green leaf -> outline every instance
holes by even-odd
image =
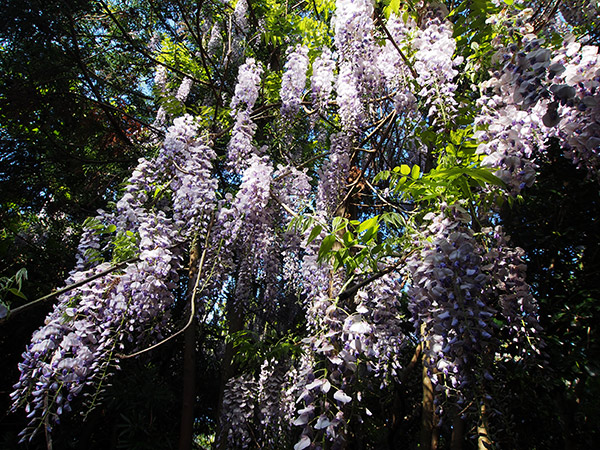
[[[308,239],[308,243],[311,243],[321,232],[323,228],[321,225],[317,224],[312,230],[310,234]]]
[[[359,225],[358,233],[361,233],[366,230],[374,227],[377,225],[378,217],[379,216],[375,216],[361,223],[360,227]]]
[[[405,176],[411,174],[411,170],[410,166],[404,164],[400,166],[400,173]]]
[[[346,247],[350,247],[354,245],[355,244],[355,240],[354,236],[351,232],[347,231],[343,236],[343,242]]]
[[[336,232],[347,225],[346,221],[343,217],[337,216],[333,219],[332,224],[332,232]]]
[[[22,292],[15,288],[9,288],[8,291],[16,296],[25,300],[27,300],[27,298]]]
[[[467,169],[466,174],[477,180],[478,180],[494,185],[504,188],[506,185],[502,180],[487,170],[479,168],[477,169]]]
[[[332,234],[325,237],[322,242],[318,253],[318,260],[320,261],[324,259],[326,255],[330,252],[333,246],[336,241],[336,237]]]
[[[417,180],[419,178],[420,174],[420,167],[417,165],[415,165],[412,167],[411,176],[413,180]]]

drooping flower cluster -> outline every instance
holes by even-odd
[[[525,359],[529,359],[533,356],[539,355],[544,344],[541,340],[538,307],[537,303],[526,280],[526,274],[527,266],[523,259],[524,251],[520,248],[512,248],[509,244],[509,237],[505,235],[501,225],[491,229],[481,230],[490,236],[490,247],[488,253],[484,256],[485,270],[492,274],[492,287],[498,299],[498,309],[507,322],[507,326],[511,340],[510,345],[516,349],[515,353]]]
[[[414,67],[417,77],[416,81],[421,88],[419,95],[427,100],[428,110],[428,116],[433,117],[434,123],[441,119],[445,122],[450,121],[456,112],[457,103],[454,97],[456,86],[455,79],[459,72],[454,68],[462,62],[462,58],[454,56],[456,43],[452,35],[452,25],[446,21],[441,22],[437,19],[432,19],[424,28],[420,29],[411,45],[416,49]]]
[[[553,123],[557,121],[558,134],[566,147],[565,154],[572,159],[574,164],[587,169],[597,178],[600,170],[600,58],[597,46],[582,46],[576,42],[567,42],[561,51],[552,59],[549,71],[549,77],[553,83],[549,88],[554,100],[549,106],[545,118],[552,118]]]
[[[521,16],[527,17],[527,10],[515,16],[515,29],[524,34],[521,42],[500,46],[494,58],[502,68],[481,86],[485,89],[493,89],[494,95],[483,95],[478,104],[483,112],[474,122],[480,129],[475,135],[481,142],[478,152],[486,155],[482,164],[500,169],[495,173],[510,186],[513,193],[517,193],[534,181],[535,166],[532,160],[536,151],[543,149],[546,140],[551,137],[559,137],[567,155],[575,164],[596,174],[600,165],[599,159],[600,138],[598,89],[600,85],[597,74],[600,66],[597,46],[583,46],[569,38],[563,43],[563,47],[554,54],[550,49],[544,47],[544,40],[532,34]]]
[[[235,123],[231,135],[231,139],[228,146],[228,162],[232,170],[239,174],[247,167],[247,163],[250,156],[258,153],[256,148],[252,142],[256,129],[256,125],[251,118],[251,112],[258,97],[262,69],[253,58],[249,58],[246,63],[240,66],[234,96],[231,102],[232,115],[235,117]]]
[[[478,129],[473,136],[480,142],[476,152],[483,155],[482,165],[495,169],[495,174],[509,186],[511,194],[517,194],[527,186],[531,186],[535,179],[536,166],[533,160],[536,151],[543,146],[550,133],[545,118],[547,103],[542,94],[544,89],[540,82],[540,73],[544,73],[549,64],[549,52],[541,47],[539,41],[534,40],[525,44],[525,51],[520,51],[516,45],[500,48],[495,56],[503,62],[502,69],[482,85],[482,89],[492,89],[492,95],[483,95],[478,102],[481,111],[474,124]]]
[[[281,115],[289,119],[293,118],[297,113],[300,107],[302,94],[306,84],[306,74],[309,62],[308,57],[308,48],[305,46],[299,46],[289,53],[282,78],[281,89]]]
[[[411,256],[407,262],[412,278],[409,294],[411,298],[410,307],[417,330],[421,332],[424,340],[424,360],[433,381],[461,394],[463,389],[470,381],[470,372],[478,363],[477,358],[488,349],[494,338],[494,326],[492,318],[496,312],[492,307],[489,289],[490,275],[482,270],[482,250],[467,225],[472,218],[459,206],[445,207],[440,215],[430,213],[424,217],[427,226],[420,253]]]
[[[218,235],[223,244],[221,259],[226,266],[238,265],[235,292],[235,297],[238,307],[247,305],[248,300],[254,299],[252,287],[257,279],[264,281],[266,287],[264,303],[260,306],[265,310],[271,310],[275,303],[280,279],[278,277],[282,262],[280,247],[282,243],[280,234],[275,231],[277,213],[272,196],[273,169],[268,157],[253,156],[248,163],[248,168],[244,171],[240,187],[230,207],[222,207],[217,218]]]
[[[117,362],[117,353],[127,349],[135,349],[161,337],[167,325],[169,308],[173,302],[173,288],[181,262],[182,245],[200,230],[192,228],[204,224],[213,207],[215,182],[210,173],[213,150],[196,142],[197,126],[189,116],[177,120],[170,129],[159,157],[151,161],[142,159],[133,174],[125,194],[118,203],[115,217],[103,214],[89,224],[96,228],[96,222],[109,221],[121,232],[130,231],[137,237],[138,260],[129,264],[120,272],[111,271],[107,262],[87,270],[85,253],[91,248],[106,251],[90,230],[85,231],[77,267],[67,281],[70,285],[106,271],[104,276],[63,294],[42,328],[33,335],[32,342],[23,355],[24,361],[20,366],[21,376],[12,395],[15,407],[25,404],[31,420],[22,436],[31,438],[38,431],[59,421],[62,413],[70,409],[70,404],[86,386],[95,385],[98,390]],[[170,177],[170,181],[180,192],[174,193],[172,203],[161,197],[164,177]],[[175,170],[179,164],[194,172]]]
[[[236,24],[240,29],[244,33],[248,31],[248,21],[247,17],[248,11],[248,5],[247,0],[236,0],[233,15]]]
[[[367,360],[368,369],[383,380],[381,382],[385,384],[398,377],[402,364],[401,357],[403,349],[407,344],[402,325],[406,322],[401,306],[400,298],[403,284],[397,272],[393,271],[375,280],[365,288],[358,291],[355,298],[356,312],[347,318],[343,326],[348,336],[348,346]]]
[[[198,125],[190,115],[175,120],[165,139],[162,152],[157,159],[159,166],[165,167],[170,166],[171,177],[169,181],[169,187],[173,192],[173,220],[176,228],[180,230],[182,237],[189,239],[193,238],[194,233],[204,229],[215,207],[216,197],[217,180],[212,177],[212,161],[216,156],[214,150],[208,145],[198,140],[197,135],[199,131]]]
[[[407,89],[413,79],[413,75],[403,56],[398,49],[410,42],[410,37],[414,34],[417,27],[413,20],[409,18],[406,22],[394,14],[392,14],[386,24],[390,37],[380,49],[377,59],[377,64],[385,81],[384,85],[387,90],[394,93],[394,105],[397,112],[407,114],[414,112],[417,100],[411,89]]]
[[[318,215],[322,215],[326,217],[330,217],[336,213],[345,190],[345,185],[350,168],[350,138],[344,133],[331,135],[330,153],[328,161],[326,161],[320,170],[319,175],[320,182],[318,188],[316,203],[316,210]]]
[[[182,102],[185,102],[190,92],[191,88],[193,84],[193,80],[189,77],[185,77],[182,81],[175,95],[176,99]]]
[[[287,366],[290,364],[286,361],[278,361],[274,358],[263,362],[258,379],[256,395],[260,427],[260,438],[262,445],[268,448],[281,448],[289,445],[289,436],[295,409],[295,396],[291,395]]]
[[[221,442],[226,442],[226,448],[244,449],[248,448],[254,443],[252,432],[255,404],[252,400],[256,391],[257,385],[251,374],[246,374],[238,377],[232,378],[228,381],[224,392],[221,421],[222,425],[220,429],[222,435],[220,438]]]
[[[332,93],[335,80],[335,75],[334,71],[335,67],[335,62],[331,51],[328,47],[324,47],[320,56],[317,57],[314,62],[312,68],[311,86],[312,92],[313,104],[316,109],[323,112],[331,98]]]
[[[210,176],[215,153],[208,143],[198,139],[198,126],[190,116],[175,121],[157,158],[140,160],[113,215],[102,214],[98,221],[131,232],[140,260],[65,295],[26,351],[14,402],[28,404],[32,431],[57,420],[86,385],[99,382],[115,360],[115,352],[143,345],[164,333],[185,246],[214,219],[208,248],[212,271],[203,299],[227,296],[236,313],[250,313],[259,328],[271,312],[304,308],[303,354],[292,368],[268,359],[255,375],[247,374],[230,379],[224,393],[221,439],[228,448],[268,447],[301,450],[321,446],[344,447],[349,424],[364,408],[358,386],[365,379],[383,389],[398,378],[407,341],[402,301],[408,292],[410,313],[424,347],[424,362],[436,386],[461,399],[476,370],[488,377],[489,358],[495,357],[499,323],[504,325],[520,355],[527,355],[538,332],[537,309],[526,280],[521,250],[510,248],[500,227],[472,232],[472,219],[459,205],[443,206],[424,217],[423,231],[413,243],[404,234],[398,247],[388,239],[379,251],[361,243],[347,247],[349,258],[365,249],[371,261],[347,272],[317,258],[328,226],[336,216],[354,220],[346,206],[356,200],[348,190],[358,172],[366,179],[376,167],[395,166],[397,156],[416,162],[419,139],[414,129],[439,131],[442,123],[450,127],[456,111],[457,46],[441,5],[418,21],[392,16],[386,21],[377,17],[372,0],[338,0],[335,21],[334,52],[324,47],[312,66],[312,103],[327,126],[317,130],[317,118],[308,137],[328,143],[323,154],[309,160],[317,182],[291,165],[275,168],[277,152],[258,150],[253,142],[257,126],[251,114],[258,100],[263,68],[251,57],[240,67],[230,108],[234,121],[226,156],[225,193],[217,202],[217,181]],[[534,157],[549,135],[563,138],[574,161],[598,169],[598,50],[569,43],[554,59],[542,42],[525,33],[517,46],[504,45],[495,57],[500,68],[482,88],[475,128],[483,166],[491,167],[515,195],[534,181]],[[309,60],[307,47],[297,46],[289,52],[281,83],[281,116],[290,121],[299,113]],[[111,249],[91,227],[84,234],[72,283],[109,267],[96,259]],[[283,229],[301,212],[314,203],[312,222],[322,229],[308,244],[309,228],[303,236]],[[246,0],[236,1],[233,28],[248,32]],[[184,102],[192,79],[185,78],[176,97]],[[412,250],[405,273],[396,267],[408,248]],[[353,284],[375,274],[370,283],[347,294]],[[223,30],[214,25],[214,41],[219,44]],[[409,290],[403,288],[406,272],[412,276]],[[340,246],[346,230],[338,230],[336,245]],[[283,328],[292,322],[270,317]],[[365,195],[365,210],[370,215],[371,199]],[[387,206],[403,209],[381,197]],[[406,208],[421,208],[417,201]]]
[[[376,67],[372,62],[376,53],[376,45],[374,40],[373,5],[372,0],[337,0],[336,4],[335,23],[335,43],[338,54],[339,71],[336,86],[338,110],[342,124],[346,130],[358,130],[367,118],[361,97],[367,92],[373,92],[375,86],[379,85],[380,78]]]

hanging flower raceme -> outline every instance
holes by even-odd
[[[374,38],[373,5],[372,0],[337,0],[336,5],[335,22],[335,36],[334,41],[337,51],[339,63],[339,73],[336,85],[337,100],[341,122],[345,130],[355,131],[361,128],[367,119],[363,97],[376,96],[381,79],[378,67],[374,63],[378,49]]]
[[[464,387],[473,381],[470,377],[471,370],[479,364],[478,358],[489,349],[495,334],[492,318],[496,312],[492,305],[489,289],[490,275],[482,270],[482,250],[467,225],[472,219],[461,207],[442,207],[442,212],[437,215],[431,213],[425,216],[427,228],[421,241],[422,250],[409,258],[407,262],[412,278],[409,294],[411,298],[410,309],[413,315],[416,329],[423,335],[425,360],[432,381],[462,396]]]
[[[253,58],[249,58],[246,63],[240,66],[234,96],[231,102],[232,115],[235,117],[235,122],[232,132],[227,155],[230,168],[236,173],[241,174],[248,165],[248,160],[250,156],[258,152],[252,141],[256,129],[256,125],[252,120],[250,115],[258,96],[260,85],[260,78],[262,73],[262,69]]]
[[[335,67],[335,62],[331,51],[328,47],[324,47],[320,56],[316,58],[313,64],[312,69],[311,85],[313,102],[314,107],[321,112],[323,112],[331,98],[335,80],[335,75],[334,71]]]
[[[416,82],[422,88],[418,95],[427,100],[428,109],[428,116],[433,118],[433,125],[441,121],[447,123],[452,120],[456,112],[457,103],[454,94],[457,86],[454,80],[458,74],[456,66],[462,63],[462,58],[454,56],[456,43],[452,35],[452,24],[447,21],[441,21],[436,18],[427,22],[426,26],[419,30],[416,37],[411,43],[416,51],[414,58],[414,69],[417,74]]]
[[[566,42],[564,46],[552,60],[548,70],[548,76],[553,84],[548,87],[554,101],[548,105],[548,111],[544,117],[545,121],[549,126],[556,125],[558,135],[565,144],[566,149],[565,154],[579,167],[585,168],[597,178],[600,170],[600,58],[597,46],[582,46],[575,42]]]
[[[24,361],[20,366],[21,376],[12,395],[13,408],[24,406],[32,420],[21,435],[31,438],[40,429],[52,427],[84,388],[97,388],[89,406],[94,406],[98,392],[118,361],[117,354],[127,349],[136,349],[161,336],[168,324],[168,310],[174,300],[172,292],[181,263],[183,248],[200,226],[206,222],[214,207],[214,191],[216,184],[211,174],[213,151],[197,142],[197,126],[190,116],[177,119],[169,131],[160,155],[152,161],[142,159],[131,177],[125,194],[117,204],[117,215],[102,214],[94,221],[88,222],[91,228],[84,232],[77,268],[68,279],[69,285],[102,273],[106,275],[61,295],[53,311],[47,318],[44,326],[33,335],[31,343],[23,355]],[[114,227],[118,233],[130,232],[139,255],[138,260],[128,264],[119,273],[106,262],[89,269],[85,267],[89,249],[108,251],[109,242],[103,243],[91,238],[98,224]],[[170,200],[162,195],[170,185],[178,188]],[[182,166],[194,172],[174,169]]]
[[[393,13],[385,25],[390,35],[378,52],[376,63],[385,80],[384,86],[387,91],[394,93],[394,105],[397,113],[411,114],[415,112],[417,108],[417,99],[413,93],[411,88],[411,84],[414,79],[412,71],[403,57],[404,53],[400,54],[399,47],[408,47],[417,28],[416,23],[410,17],[405,21]]]
[[[282,79],[280,96],[282,104],[281,109],[281,114],[286,118],[293,118],[297,113],[300,107],[302,94],[306,84],[306,74],[309,62],[308,57],[308,48],[305,46],[299,46],[289,53]]]
[[[421,253],[410,257],[408,264],[413,280],[409,292],[411,299],[410,307],[418,330],[422,333],[428,373],[434,383],[442,386],[462,402],[469,387],[477,381],[477,376],[492,377],[492,364],[495,353],[499,351],[498,343],[499,327],[503,320],[520,357],[529,359],[538,357],[543,344],[540,340],[537,305],[525,280],[526,264],[521,260],[522,249],[510,247],[501,227],[482,229],[482,238],[486,241],[485,250],[468,227],[471,218],[459,206],[443,207],[441,215],[429,214],[425,217],[427,228],[423,236]]]
[[[254,441],[252,434],[255,410],[255,404],[252,400],[254,392],[256,392],[257,384],[250,373],[229,380],[225,388],[223,399],[222,414],[220,432],[223,434],[218,438],[221,442],[226,443],[227,448],[243,449],[250,448]]]
[[[383,386],[398,377],[402,364],[401,359],[402,351],[408,342],[403,330],[404,319],[400,301],[400,297],[403,286],[402,278],[395,270],[375,280],[367,286],[357,292],[355,300],[357,312],[346,319],[344,328],[348,336],[347,341],[347,347],[355,352],[357,356],[367,360],[368,369],[381,379]],[[380,269],[385,271],[384,263]]]
[[[324,163],[319,172],[319,178],[320,182],[318,186],[316,202],[316,207],[317,215],[322,215],[325,217],[330,217],[334,215],[339,206],[345,192],[345,185],[350,168],[350,157],[351,139],[346,133],[339,133],[331,136],[330,152],[329,159]]]
[[[540,81],[540,75],[549,64],[549,53],[540,47],[539,42],[529,42],[525,46],[532,56],[528,57],[526,53],[522,52],[514,45],[499,48],[495,57],[503,63],[502,68],[481,86],[483,92],[490,89],[491,93],[484,95],[477,101],[480,111],[474,122],[477,130],[473,136],[480,142],[476,152],[483,155],[481,165],[495,169],[495,175],[504,181],[509,188],[511,194],[515,195],[534,183],[536,166],[534,162],[535,153],[545,145],[546,139],[555,133],[546,126],[544,118],[548,103],[541,93],[544,89]]]
[[[527,266],[523,259],[524,253],[523,249],[510,247],[509,238],[504,232],[501,226],[481,230],[488,236],[489,251],[484,255],[484,270],[491,274],[492,287],[494,294],[498,299],[498,308],[507,323],[506,324],[511,340],[511,346],[516,348],[516,353],[520,358],[532,361],[541,356],[541,351],[545,345],[541,338],[541,328],[539,322],[539,313],[537,303],[526,280],[526,274]]]

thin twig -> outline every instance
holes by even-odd
[[[48,300],[95,280],[113,272],[127,265],[140,260],[139,256],[138,256],[119,263],[105,270],[78,282],[72,284],[47,295],[44,296],[30,302],[17,308],[10,310],[8,315],[4,318],[0,320],[0,324],[17,314],[37,304]]]
[[[379,17],[379,23],[384,31],[387,37],[396,49],[407,66],[411,72],[412,75],[416,80],[418,77],[417,73],[412,64],[405,55],[402,51],[397,44],[389,31],[385,25],[381,17]]]
[[[405,262],[406,258],[417,250],[412,250],[412,251],[403,256],[401,259],[394,264],[376,273],[362,282],[356,283],[340,292],[337,297],[339,300],[343,300],[352,297],[358,290],[367,285],[371,283],[381,277],[393,271],[398,268],[401,264]]]
[[[404,212],[404,210],[398,206],[391,203],[381,196],[376,188],[365,178],[364,179],[364,180],[367,185],[385,205],[387,205],[398,211],[400,211]]]

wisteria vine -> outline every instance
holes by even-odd
[[[336,0],[334,17],[325,20],[331,36],[312,42],[289,39],[287,52],[263,56],[253,35],[253,5],[241,0],[230,6],[228,44],[223,38],[225,24],[207,24],[206,53],[245,51],[230,87],[221,89],[211,106],[217,119],[221,103],[227,113],[206,130],[189,114],[174,120],[155,156],[140,159],[114,207],[87,222],[67,286],[121,264],[115,242],[126,242],[131,259],[122,267],[61,295],[55,307],[24,352],[20,378],[12,395],[13,409],[24,408],[30,421],[21,437],[31,439],[42,430],[51,430],[87,391],[93,407],[107,379],[118,367],[120,354],[141,349],[164,338],[174,327],[170,316],[185,258],[193,241],[206,236],[212,270],[203,281],[198,301],[210,306],[212,315],[236,315],[244,326],[259,335],[295,333],[297,352],[279,360],[269,354],[253,367],[237,367],[229,360],[232,377],[223,384],[219,440],[230,448],[346,448],[354,426],[373,414],[362,399],[403,382],[412,351],[417,347],[427,377],[432,381],[440,418],[455,404],[465,412],[506,355],[523,361],[542,357],[544,345],[538,320],[538,306],[527,281],[524,251],[512,246],[502,227],[499,205],[525,194],[535,181],[538,158],[552,139],[558,141],[569,159],[594,179],[600,166],[600,57],[597,47],[568,38],[558,47],[535,33],[528,21],[532,12],[518,5],[497,7],[487,23],[496,30],[490,45],[494,56],[467,81],[460,73],[466,66],[448,9],[438,4],[417,1],[419,8],[382,11],[373,0]],[[174,96],[182,105],[202,84],[184,76]],[[167,69],[160,65],[153,81],[158,92],[167,91]],[[286,129],[306,119],[306,134]],[[154,126],[162,126],[168,115],[160,108]]]

